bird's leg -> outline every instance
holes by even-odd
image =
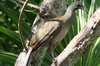
[[[54,54],[52,50],[50,50],[50,55],[53,61],[55,59]]]
[[[59,66],[57,65],[57,61],[52,50],[50,50],[50,55],[52,58],[52,60],[55,64],[55,66]]]
[[[52,50],[50,50],[50,55],[52,59],[53,62],[57,62],[56,61],[54,54]]]

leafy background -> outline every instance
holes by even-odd
[[[18,33],[18,26],[17,28],[18,23],[18,19],[19,13],[21,6],[22,5],[18,4],[15,0],[0,0],[0,66],[14,66],[14,64],[17,58],[19,53],[22,51],[22,47],[20,39]],[[54,52],[55,56],[57,56],[66,46],[73,37],[83,28],[90,17],[94,12],[100,5],[100,0],[80,0],[83,4],[85,8],[85,11],[78,10],[76,13],[75,23],[69,31],[69,32],[66,36],[57,47]],[[100,66],[100,38],[97,38],[99,39],[95,41],[93,45],[80,59],[75,65],[76,66]],[[28,36],[30,33],[30,31],[33,21],[35,18],[37,14],[38,13],[34,10],[28,7],[25,10],[24,14],[23,23],[23,32],[25,37],[29,37]],[[44,60],[42,64],[42,66],[49,66],[51,63],[51,58],[48,52],[47,53]],[[37,5],[40,5],[42,1],[43,0],[30,0],[30,3]],[[67,3],[68,1],[68,5],[73,2],[77,0],[66,0]]]

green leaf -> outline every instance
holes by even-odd
[[[11,53],[0,50],[0,62],[6,63],[7,64],[14,65],[15,62],[18,55]]]

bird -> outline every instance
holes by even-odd
[[[72,3],[66,10],[65,14],[62,16],[57,17],[47,20],[47,22],[39,29],[38,30],[35,34],[31,37],[29,45],[30,46],[34,49],[32,50],[35,51],[39,49],[41,47],[45,45],[47,45],[49,48],[51,52],[56,48],[56,47],[66,35],[68,32],[68,31],[73,24],[74,23],[73,20],[75,12],[75,10],[80,9],[82,9],[83,11],[84,8],[81,2],[77,1],[76,1]],[[54,59],[54,56],[52,52],[51,54],[51,55]]]

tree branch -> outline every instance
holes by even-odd
[[[37,10],[38,11],[40,11],[40,7],[29,3],[27,3],[27,6]],[[19,0],[17,0],[15,1],[22,5],[26,2]]]
[[[99,7],[93,15],[92,15],[87,24],[81,32],[72,39],[68,45],[62,52],[59,56],[56,57],[56,60],[58,65],[56,66],[66,66],[64,65],[68,66],[72,66],[79,60],[80,56],[82,56],[84,52],[88,51],[87,50],[92,44],[100,35],[100,9]],[[53,62],[51,66],[55,66],[55,62],[54,64]]]

